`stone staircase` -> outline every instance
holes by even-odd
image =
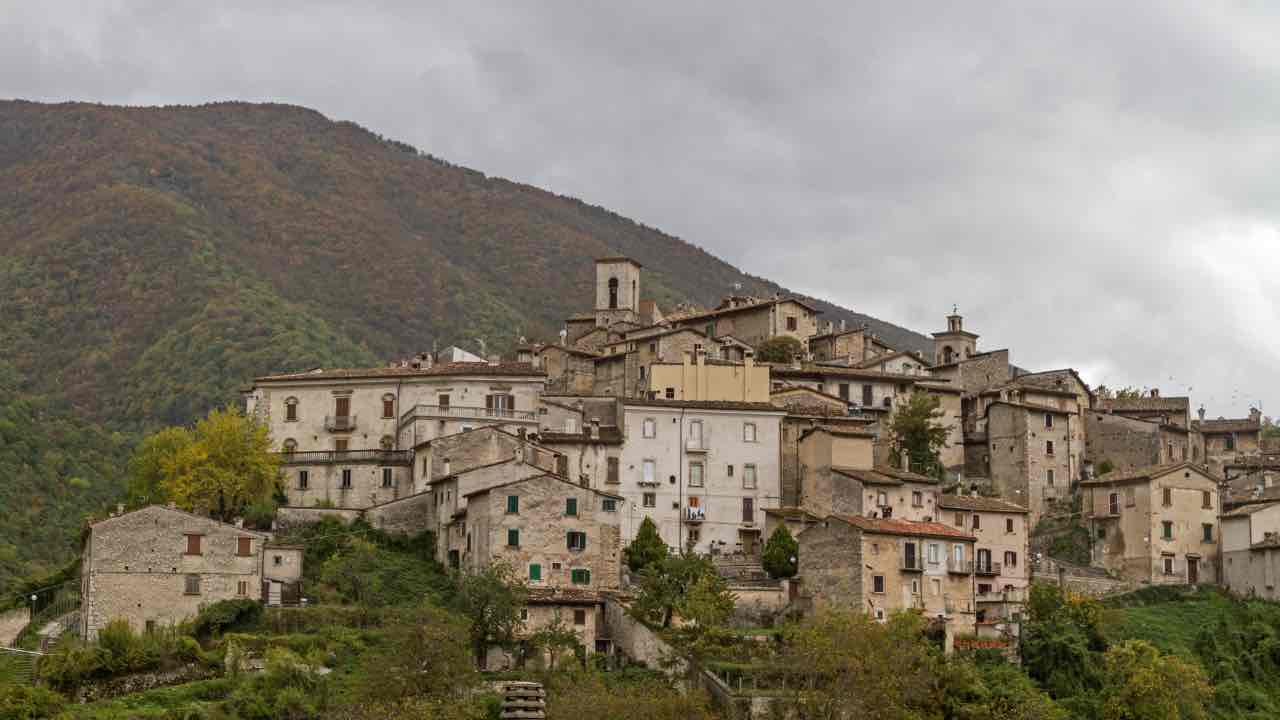
[[[737,555],[721,555],[712,557],[713,563],[719,575],[732,583],[740,582],[747,583],[770,582],[770,578],[764,570],[759,556]]]
[[[546,718],[545,705],[545,691],[541,684],[532,682],[511,682],[506,684],[503,693],[503,705],[501,715],[502,720],[542,720]]]

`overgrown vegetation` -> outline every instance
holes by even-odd
[[[949,428],[940,421],[945,416],[940,407],[940,398],[916,389],[906,403],[896,409],[889,424],[888,431],[893,452],[889,462],[900,467],[902,455],[905,451],[911,466],[903,469],[941,478],[945,471],[940,460],[940,450],[946,446]]]

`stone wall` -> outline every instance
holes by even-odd
[[[412,535],[432,529],[433,493],[426,492],[370,508],[366,511],[365,516],[373,527],[389,532]]]
[[[687,666],[683,661],[679,661],[671,668],[664,667],[664,661],[673,656],[674,650],[652,630],[627,614],[627,608],[618,598],[610,596],[605,599],[605,627],[615,649],[633,661],[644,665],[652,669],[661,670],[673,676],[682,676],[687,670]]]
[[[831,604],[863,608],[862,548],[860,534],[854,529],[842,522],[832,521],[810,527],[799,535],[798,571],[797,576],[802,579],[802,593],[813,600],[815,607]]]
[[[327,517],[334,517],[345,523],[350,523],[362,515],[362,511],[354,509],[301,507],[284,506],[277,509],[274,525],[276,530],[282,530],[309,525],[320,521]]]

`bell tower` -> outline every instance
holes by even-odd
[[[595,260],[596,288],[595,314],[597,326],[608,326],[620,321],[639,323],[640,274],[642,265],[627,257],[610,257]]]
[[[977,353],[976,344],[979,335],[963,330],[963,318],[958,312],[958,307],[953,307],[953,313],[947,317],[947,331],[933,333],[934,343],[934,366],[946,365],[966,359]]]

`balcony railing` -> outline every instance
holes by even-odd
[[[284,465],[348,463],[375,463],[381,465],[395,466],[399,465],[408,466],[412,465],[413,455],[411,451],[401,450],[349,450],[345,451],[325,451],[285,452],[277,453]]]
[[[708,452],[709,448],[706,440],[699,438],[687,438],[685,442],[685,448],[686,452],[703,453]]]
[[[703,522],[706,518],[705,508],[699,507],[685,507],[685,521],[687,522],[698,523]]]
[[[418,404],[411,408],[401,416],[400,425],[410,422],[415,417],[473,418],[521,421],[537,421],[537,415],[536,411],[518,410],[507,408],[475,407],[448,405],[438,405]]]
[[[947,565],[948,572],[954,574],[961,574],[968,575],[973,573],[974,569],[974,563],[970,560],[960,560],[952,557],[948,558]]]
[[[997,562],[978,562],[975,568],[976,575],[989,576],[996,576],[1001,574],[1001,563]]]
[[[357,416],[353,415],[345,416],[325,416],[325,429],[332,432],[353,430],[357,424]]]
[[[906,572],[924,572],[924,563],[922,557],[916,556],[918,557],[903,557],[901,562],[900,569]]]

